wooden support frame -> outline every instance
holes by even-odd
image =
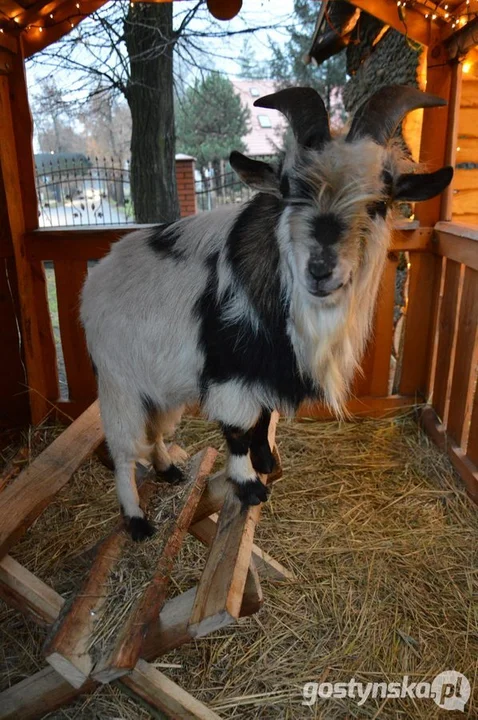
[[[194,637],[200,637],[220,628],[238,619],[248,570],[250,564],[255,526],[260,516],[260,505],[248,508],[242,508],[232,487],[229,487],[219,517],[216,534],[200,580],[189,624],[189,630]],[[271,417],[268,434],[269,445],[272,451],[275,445],[276,426],[278,421],[278,413],[274,412]],[[261,476],[261,481],[266,484],[268,476]]]
[[[98,402],[94,402],[87,411],[74,422],[45,450],[25,469],[15,481],[0,494],[0,558],[7,553],[9,549],[26,531],[55,495],[69,480],[71,476],[86,458],[91,454],[104,438],[100,417]]]
[[[171,568],[198,502],[217,454],[211,447],[195,455],[191,463],[191,482],[181,501],[182,507],[159,557],[157,568],[146,589],[133,607],[107,655],[97,660],[97,652],[94,647],[93,636],[96,625],[111,621],[110,617],[105,618],[103,608],[106,597],[108,579],[120,559],[126,545],[131,542],[122,524],[103,541],[99,548],[94,562],[83,587],[77,595],[47,644],[44,652],[47,661],[75,687],[80,688],[92,673],[95,680],[107,682],[126,673],[132,669],[139,657],[143,638],[164,604]],[[147,502],[154,489],[154,481],[141,485],[140,491],[142,502]]]

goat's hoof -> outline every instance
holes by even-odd
[[[144,517],[131,517],[126,519],[127,524],[126,527],[134,542],[139,542],[153,536],[155,532],[154,526]]]
[[[273,472],[276,467],[276,461],[268,445],[264,445],[255,448],[251,448],[251,461],[256,472],[267,475]]]
[[[238,481],[232,480],[235,490],[237,496],[241,502],[243,508],[259,504],[268,500],[268,488],[257,478],[253,480],[243,481]]]
[[[186,474],[175,464],[171,464],[166,470],[157,471],[156,473],[158,480],[172,484],[179,484],[184,482],[188,479]]]

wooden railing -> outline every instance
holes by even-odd
[[[369,344],[363,363],[363,374],[355,380],[349,411],[357,415],[379,415],[422,399],[426,383],[427,351],[428,337],[424,331],[431,303],[430,266],[435,261],[432,253],[432,229],[418,227],[418,223],[405,223],[395,228],[392,248],[389,253],[382,281],[373,337]],[[53,333],[45,331],[42,343],[42,360],[48,379],[48,401],[70,417],[77,417],[96,397],[96,384],[79,320],[79,296],[87,271],[88,261],[101,258],[107,253],[111,245],[125,233],[125,227],[96,228],[98,227],[72,229],[38,229],[26,235],[26,245],[30,261],[35,267],[43,262],[52,262],[54,270],[61,342],[67,379],[69,400],[60,400],[57,372],[56,353]],[[402,342],[403,354],[401,365],[401,375],[397,394],[390,394],[390,367],[394,329],[395,275],[400,251],[409,252],[410,288],[407,315]],[[44,283],[40,277],[36,301],[37,311],[44,315],[48,308]],[[317,417],[330,417],[329,411],[321,405],[304,408],[303,413]]]
[[[430,349],[430,363],[429,394],[431,406],[423,411],[422,420],[425,427],[436,442],[448,452],[452,461],[464,480],[471,495],[478,502],[478,394],[476,390],[478,362],[478,229],[457,223],[439,222],[435,228],[433,250],[437,259],[437,272],[435,277],[433,334]]]

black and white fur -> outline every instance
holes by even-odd
[[[278,168],[232,153],[231,164],[247,183],[260,190],[248,203],[186,218],[173,224],[133,232],[114,245],[110,253],[89,273],[82,295],[81,315],[97,377],[104,430],[114,463],[118,496],[134,539],[142,539],[154,531],[140,509],[134,476],[135,459],[147,455],[163,478],[172,482],[182,480],[181,471],[171,462],[163,436],[172,431],[186,405],[199,401],[205,416],[221,423],[229,450],[228,475],[244,505],[266,501],[267,493],[256,473],[272,471],[273,459],[266,439],[271,410],[276,408],[290,414],[307,398],[320,398],[340,414],[367,339],[382,270],[390,240],[392,201],[425,199],[441,192],[451,179],[450,168],[426,175],[411,174],[401,153],[361,130],[332,139],[325,128],[311,134],[302,114],[294,126],[294,110],[284,106],[284,91],[266,99],[267,103],[279,96],[276,106],[288,115],[298,139],[297,147]]]

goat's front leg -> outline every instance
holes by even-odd
[[[271,416],[271,412],[267,409],[263,408],[258,421],[253,429],[250,450],[252,465],[257,472],[264,474],[269,474],[274,470],[276,463],[269,444],[268,433]]]
[[[246,430],[236,426],[222,424],[222,428],[229,450],[229,457],[227,470],[229,479],[233,482],[237,495],[243,506],[256,505],[269,499],[267,489],[258,477],[250,458],[250,448],[254,433],[254,427]]]

